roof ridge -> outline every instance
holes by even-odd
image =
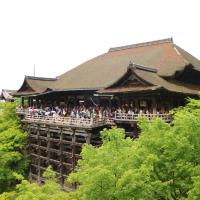
[[[25,77],[26,79],[37,80],[51,81],[55,81],[57,79],[55,78],[42,77],[28,76],[26,75]]]
[[[155,68],[150,67],[139,64],[134,63],[130,62],[128,66],[128,69],[134,69],[132,70],[137,69],[138,69],[151,72],[156,73],[157,73],[158,70]]]
[[[2,91],[7,91],[10,92],[15,91],[17,90],[7,89],[2,89]]]
[[[139,43],[128,45],[116,47],[110,48],[108,52],[110,52],[122,50],[133,48],[145,46],[156,45],[156,44],[169,43],[173,43],[173,38],[165,38],[167,39],[156,40],[147,42]]]

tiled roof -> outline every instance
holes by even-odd
[[[130,62],[138,64],[138,68],[146,68],[147,65],[149,70],[150,69],[156,72],[156,79],[163,77],[173,77],[177,71],[183,71],[187,65],[193,65],[196,70],[200,71],[200,61],[173,43],[172,37],[168,39],[160,40],[148,42],[125,46],[113,48],[111,48],[108,52],[94,58],[86,62],[81,64],[73,69],[57,77],[57,79],[35,78],[26,77],[26,81],[30,87],[35,92],[41,93],[48,89],[48,88],[55,91],[82,90],[96,90],[103,89],[111,85],[122,77],[126,73],[128,64],[129,65]]]
[[[159,76],[167,77],[172,76],[177,72],[175,71],[180,71],[184,69],[186,65],[195,64],[195,68],[200,71],[200,61],[192,56],[188,53],[183,50],[173,43],[172,39],[164,39],[166,40],[161,40],[122,47],[113,48],[106,53],[92,59],[65,73],[58,77],[58,79],[55,83],[54,88],[57,89],[84,88],[104,88],[110,85],[121,77],[126,71],[130,61],[137,64],[151,67],[156,69]]]
[[[14,96],[26,96],[35,94],[39,94],[44,92],[51,88],[56,79],[54,78],[35,77],[33,76],[25,76],[24,82],[23,83],[20,89],[15,93],[14,92]]]
[[[200,90],[200,86],[192,86],[187,84],[183,84],[173,81],[175,82],[170,82],[161,77],[156,73],[151,71],[145,70],[142,68],[137,67],[139,68],[133,68],[132,73],[134,74],[142,80],[145,80],[146,83],[148,83],[148,85],[142,85],[130,87],[131,86],[111,87],[113,86],[100,90],[99,93],[113,93],[130,92],[149,91],[154,91],[159,89],[163,89],[171,92],[188,94],[190,95],[194,94],[196,95],[198,94]]]

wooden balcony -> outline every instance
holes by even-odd
[[[70,127],[91,128],[99,127],[104,126],[110,126],[114,125],[118,123],[132,123],[137,122],[139,117],[145,117],[150,121],[154,118],[160,118],[167,122],[171,122],[172,118],[170,114],[137,114],[119,113],[115,113],[114,117],[112,118],[78,118],[66,117],[56,116],[58,117],[40,115],[31,113],[24,109],[17,109],[16,112],[18,115],[22,115],[24,116],[23,120],[24,122],[33,123],[52,124],[65,126]]]

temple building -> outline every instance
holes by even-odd
[[[158,98],[156,103],[161,103],[160,98],[165,99],[163,95],[167,95],[171,101],[165,101],[173,107],[182,102],[185,96],[194,96],[198,94],[200,87],[200,61],[173,43],[172,39],[167,39],[156,41],[120,47],[112,48],[106,53],[96,57],[61,75],[55,78],[45,78],[26,76],[20,89],[17,91],[16,96],[22,96],[22,98],[28,98],[32,106],[33,101],[38,102],[50,103],[56,102],[58,104],[64,101],[66,103],[72,98],[88,100],[89,96],[94,96],[94,94],[110,94],[115,97],[119,97],[119,103],[122,104],[131,99],[125,98],[128,96],[136,96],[143,102],[148,96]]]
[[[125,129],[127,136],[138,137],[137,116],[145,116],[149,121],[154,117],[159,117],[170,123],[172,117],[169,112],[172,109],[184,104],[187,97],[197,97],[200,90],[200,61],[174,43],[171,37],[167,39],[142,43],[119,47],[110,48],[108,52],[94,58],[55,78],[47,78],[26,76],[20,88],[14,95],[22,98],[22,106],[17,110],[18,114],[22,116],[22,121],[29,133],[29,152],[32,162],[30,172],[30,177],[41,181],[41,173],[49,164],[52,165],[60,180],[61,185],[64,185],[64,179],[67,173],[74,169],[76,165],[76,161],[80,158],[81,146],[85,143],[89,143],[97,146],[101,144],[99,132],[104,127],[110,127],[114,125]]]
[[[14,90],[2,89],[0,96],[0,101],[4,102],[2,101],[6,102],[4,101],[13,102],[14,101],[13,94],[16,93],[16,90]]]

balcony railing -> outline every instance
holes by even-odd
[[[115,115],[114,120],[117,121],[122,121],[131,122],[138,121],[138,117],[145,117],[150,121],[154,118],[160,118],[167,122],[169,122],[173,119],[172,118],[170,114],[137,114],[121,113],[115,113]]]
[[[85,118],[79,118],[65,117],[57,116],[59,117],[49,116],[36,115],[26,114],[24,120],[30,122],[37,122],[49,124],[53,124],[69,126],[82,127],[89,128],[93,127],[106,125],[106,120],[104,119],[93,118],[89,119]]]
[[[25,113],[28,113],[28,110],[23,108],[16,108],[16,113],[19,115],[25,115]]]
[[[154,118],[160,118],[167,122],[171,122],[172,118],[170,114],[139,114],[121,113],[117,113],[116,111],[113,118],[76,118],[70,117],[54,116],[50,116],[40,115],[36,113],[32,112],[32,113],[27,110],[27,109],[17,108],[16,113],[20,115],[24,115],[24,120],[30,122],[50,123],[53,124],[70,126],[81,127],[89,128],[98,126],[109,125],[113,125],[118,122],[123,123],[127,123],[136,122],[138,121],[138,117],[142,117],[141,116],[145,117],[150,121]]]

